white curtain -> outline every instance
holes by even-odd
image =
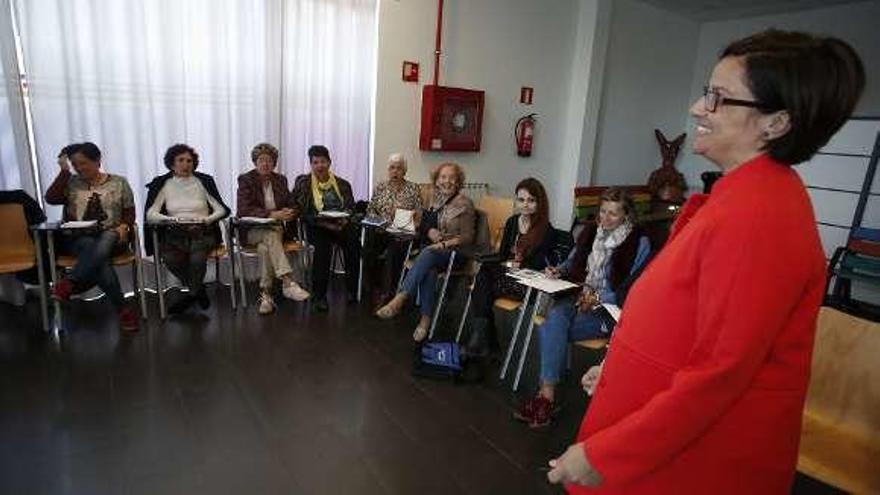
[[[375,40],[376,0],[15,0],[32,100],[36,143],[44,191],[58,172],[55,158],[61,147],[70,142],[93,141],[102,149],[104,170],[126,176],[134,190],[140,218],[146,184],[153,176],[166,172],[161,159],[168,146],[181,141],[194,147],[200,155],[199,170],[214,175],[227,204],[234,205],[237,175],[251,168],[250,148],[265,140],[280,148],[279,172],[292,177],[307,170],[306,150],[310,144],[325,144],[330,148],[336,173],[351,180],[357,196],[366,197],[368,178],[370,101]]]

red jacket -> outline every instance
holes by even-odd
[[[761,155],[735,169],[716,183],[711,196],[698,195],[687,202],[672,230],[670,240],[631,289],[596,391],[578,434],[578,442],[584,442],[587,457],[605,480],[597,490],[568,485],[569,493],[638,494],[788,494],[796,465],[802,410],[808,383],[816,319],[824,288],[825,262],[810,201],[796,171]]]

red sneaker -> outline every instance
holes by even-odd
[[[520,409],[514,412],[514,418],[525,423],[532,423],[538,405],[539,399],[546,400],[539,396],[537,396],[525,402],[521,405]]]
[[[533,413],[531,421],[529,423],[529,427],[534,429],[546,427],[550,425],[556,411],[554,407],[554,403],[543,397],[540,396],[535,399],[535,403],[533,407]]]
[[[139,317],[136,311],[129,307],[124,307],[119,312],[120,327],[123,331],[132,332],[137,332],[139,328],[138,318]]]
[[[56,300],[63,302],[68,301],[74,290],[74,285],[68,278],[63,278],[56,282],[53,287],[51,293],[51,297]]]

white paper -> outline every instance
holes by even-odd
[[[544,277],[529,279],[513,277],[520,283],[526,286],[534,288],[542,292],[550,294],[578,287],[578,285],[565,280],[542,276]]]
[[[319,217],[334,218],[346,218],[350,216],[349,213],[342,211],[329,210],[319,212]]]
[[[388,223],[383,217],[371,216],[366,216],[362,221],[362,223],[369,226],[380,227]]]
[[[601,306],[605,308],[607,312],[611,315],[615,322],[619,321],[621,313],[621,308],[617,305],[606,303],[602,303]]]
[[[198,218],[195,217],[191,218],[178,218],[174,220],[175,223],[184,224],[200,224],[204,223],[204,219],[202,218]]]
[[[97,220],[89,220],[87,221],[71,221],[65,222],[60,225],[60,228],[65,229],[78,229],[89,228],[93,227],[97,225]]]
[[[238,220],[243,223],[260,224],[270,224],[278,222],[271,218],[255,217],[242,217]]]
[[[512,269],[507,273],[512,277],[518,279],[530,279],[547,278],[547,276],[542,272],[530,269]]]
[[[395,210],[395,216],[392,225],[397,231],[415,232],[414,215],[415,211],[411,210],[399,208]]]

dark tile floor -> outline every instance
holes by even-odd
[[[482,385],[460,385],[412,378],[410,371],[412,315],[388,324],[372,318],[368,308],[333,300],[329,314],[309,315],[305,304],[284,301],[275,316],[259,317],[253,307],[233,312],[222,290],[205,316],[193,314],[160,323],[154,316],[137,335],[119,335],[106,302],[78,303],[66,313],[69,330],[56,340],[29,329],[39,321],[36,303],[23,310],[0,303],[0,494],[171,494],[175,493],[292,494],[526,494],[561,493],[546,483],[541,467],[572,440],[587,401],[570,379],[563,392],[567,402],[558,423],[546,431],[532,431],[511,419],[510,413],[517,399],[497,378],[495,369]],[[793,493],[829,493],[829,488],[800,476]],[[576,352],[573,369],[583,370],[596,356]],[[535,370],[528,370],[523,390],[531,393]]]

